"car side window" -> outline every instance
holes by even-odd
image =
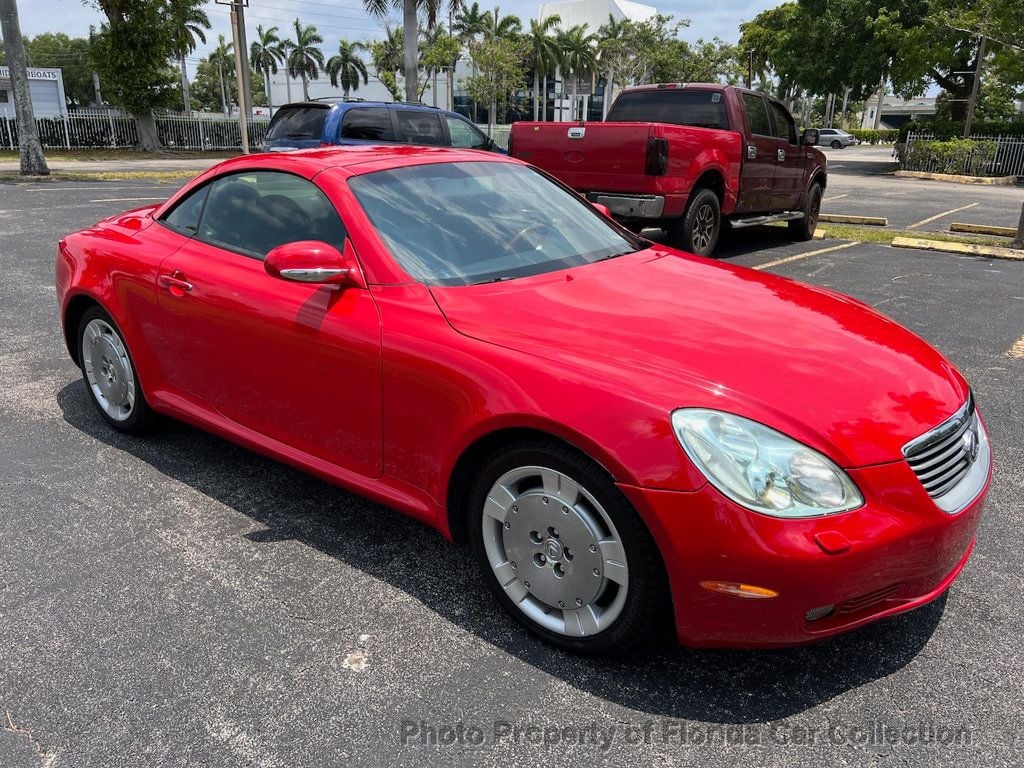
[[[436,113],[405,109],[396,109],[396,114],[403,141],[410,144],[442,146],[446,145],[440,120],[440,116]]]
[[[784,139],[794,146],[798,144],[795,124],[792,118],[786,109],[779,103],[771,101],[770,105],[774,118],[775,134],[777,138]]]
[[[198,240],[262,260],[272,248],[283,244],[303,240],[320,240],[343,249],[346,233],[343,223],[333,205],[319,188],[309,181],[288,173],[269,171],[255,171],[234,174],[219,178],[209,185],[208,198],[199,223]]]
[[[342,119],[340,139],[348,139],[389,142],[395,140],[390,117],[388,110],[383,107],[360,107],[346,110]]]
[[[458,118],[447,116],[445,117],[451,141],[451,146],[457,148],[486,149],[488,142],[487,138],[483,133],[467,122]]]
[[[194,237],[198,231],[200,219],[209,193],[210,185],[207,184],[178,202],[171,211],[163,216],[161,220],[164,224],[173,230],[187,237]]]
[[[756,94],[744,93],[742,97],[747,114],[749,130],[752,134],[769,137],[773,136],[772,126],[764,98]]]

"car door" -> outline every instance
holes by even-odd
[[[794,210],[798,208],[803,193],[804,171],[806,152],[799,143],[794,120],[782,104],[770,99],[768,101],[773,121],[773,130],[776,140],[776,163],[771,210],[775,212]]]
[[[771,209],[774,182],[777,162],[777,143],[775,138],[766,99],[757,93],[741,92],[748,130],[741,176],[741,193],[737,211],[741,213],[766,213]]]
[[[449,115],[445,115],[445,121],[451,146],[457,148],[488,150],[491,146],[491,142],[482,132],[466,120]]]
[[[267,275],[262,258],[276,245],[301,240],[321,240],[343,249],[346,234],[342,220],[324,193],[310,181],[283,172],[255,171],[221,176],[193,195],[204,195],[201,218],[191,239],[161,263],[159,303],[169,357],[174,361],[171,382],[237,424],[303,452],[367,476],[379,476],[382,466],[381,330],[377,308],[368,290],[291,282]],[[188,197],[178,207],[195,203]]]

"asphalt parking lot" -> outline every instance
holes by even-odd
[[[25,766],[587,765],[822,766],[1020,765],[1023,674],[1020,666],[1024,575],[1019,544],[1024,494],[1024,360],[1009,353],[1024,333],[1024,264],[827,241],[794,244],[774,229],[750,230],[731,236],[719,257],[853,294],[910,327],[943,350],[971,381],[991,433],[998,467],[972,561],[946,597],[920,610],[811,647],[771,652],[694,651],[665,645],[610,659],[567,656],[524,634],[485,593],[469,555],[407,518],[194,429],[171,422],[145,439],[128,439],[106,428],[92,407],[60,336],[52,277],[55,240],[108,214],[168,195],[174,184],[82,182],[0,186],[0,275],[0,468],[0,766]],[[928,193],[901,193],[881,215],[929,218],[953,198],[967,205],[981,189],[900,181]],[[834,173],[832,212],[853,213],[865,175]],[[1003,189],[994,197],[1005,212],[1020,208],[1021,189]]]

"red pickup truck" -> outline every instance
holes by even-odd
[[[816,148],[817,130],[809,129],[798,135],[794,119],[781,103],[765,94],[733,86],[714,84],[660,84],[628,88],[616,99],[603,123],[516,122],[510,131],[509,153],[546,171],[595,202],[606,206],[618,220],[636,231],[646,227],[663,227],[674,246],[707,256],[714,250],[724,218],[734,228],[787,220],[793,237],[805,240],[813,237],[827,180],[825,156]]]

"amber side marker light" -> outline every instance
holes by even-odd
[[[743,583],[723,581],[700,581],[700,586],[710,591],[748,599],[767,599],[777,597],[779,593],[771,589]]]

